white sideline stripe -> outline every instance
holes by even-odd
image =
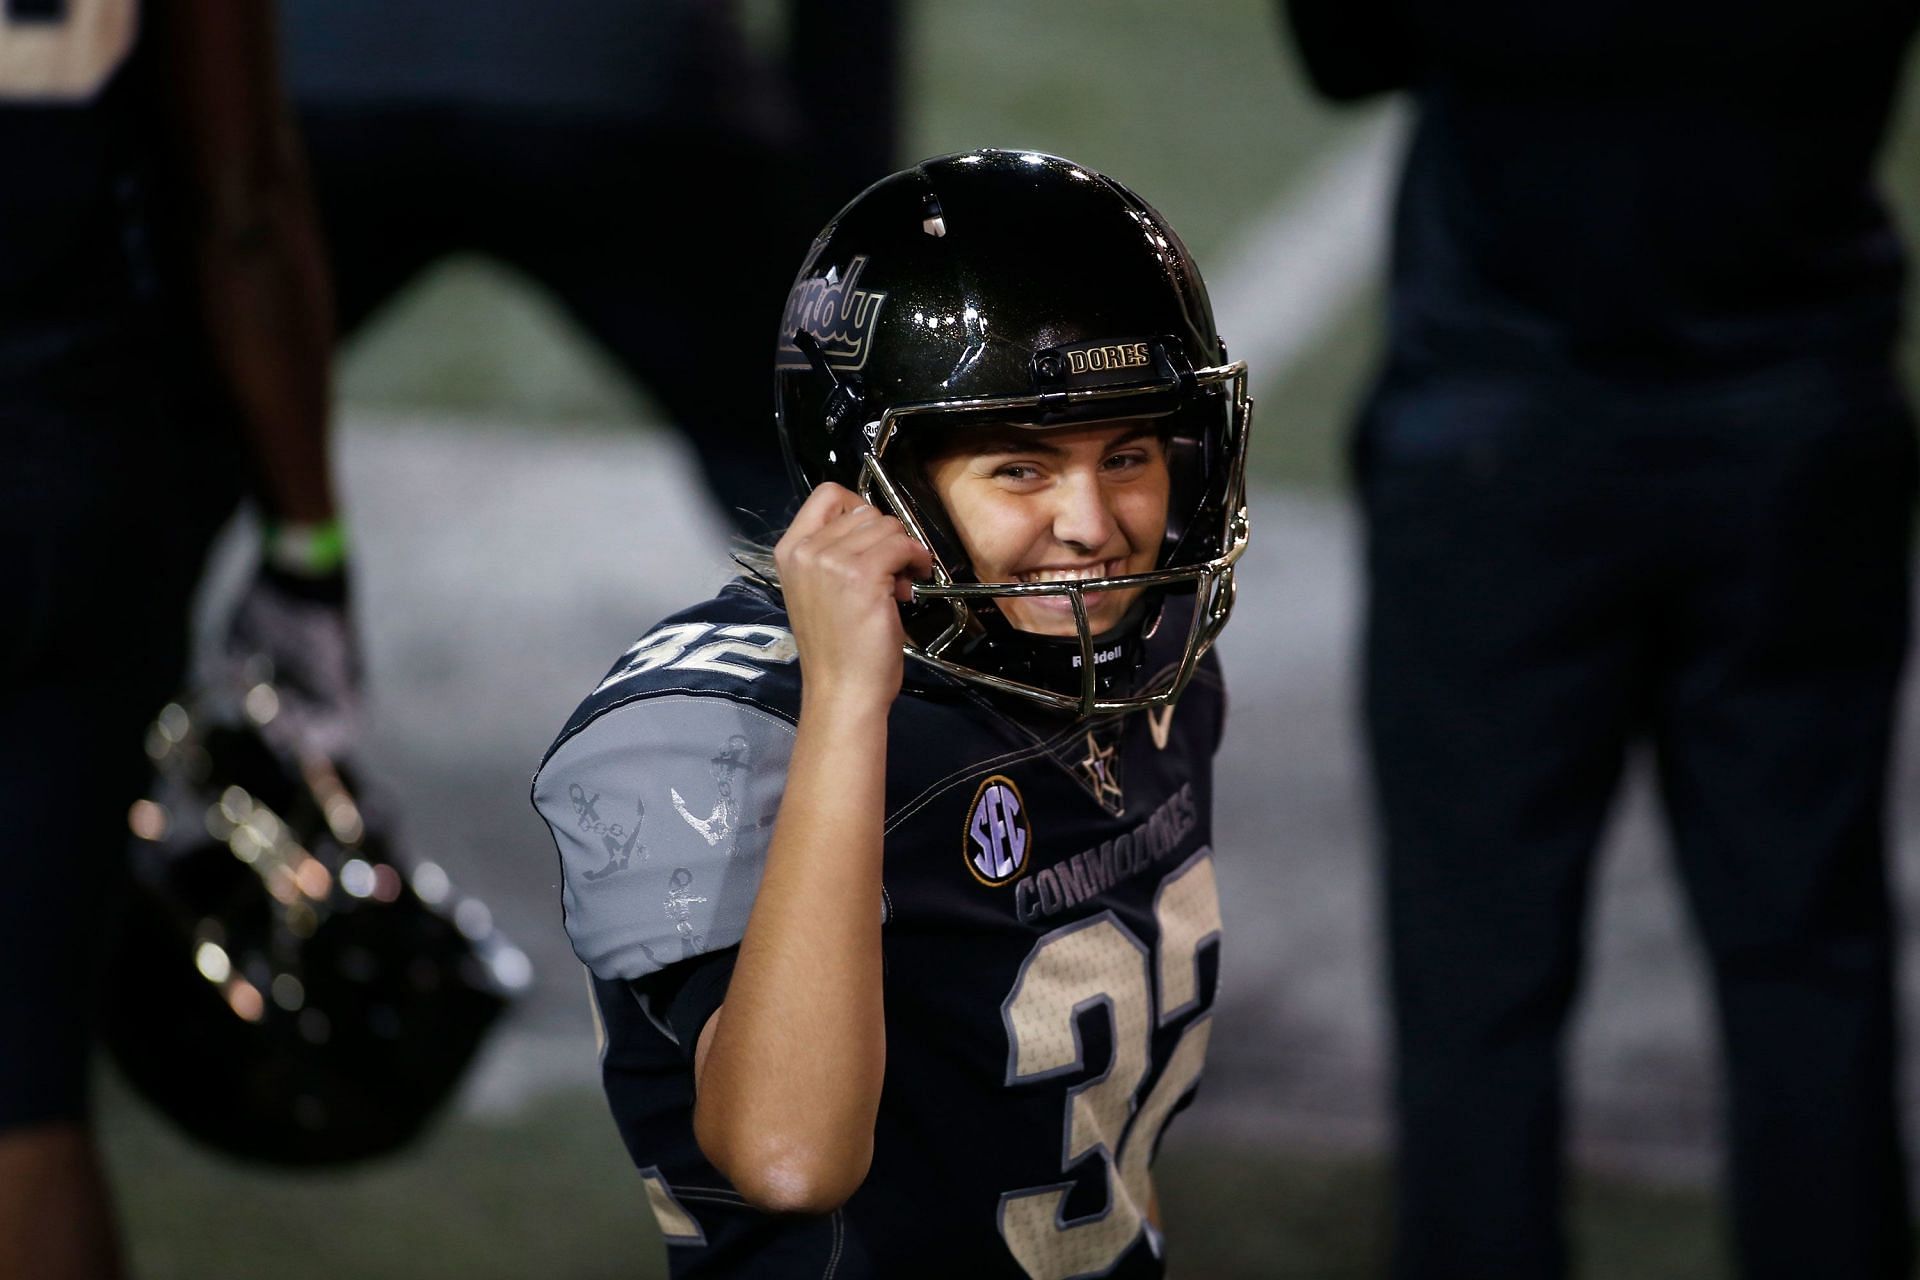
[[[455,1112],[470,1119],[510,1118],[543,1097],[566,1088],[598,1089],[600,1081],[599,1061],[592,1032],[583,1028],[578,1035],[505,1029],[488,1038],[461,1084],[455,1101]]]
[[[1257,382],[1270,385],[1299,361],[1384,261],[1389,205],[1404,129],[1402,112],[1390,109],[1367,123],[1357,138],[1321,162],[1309,176],[1286,191],[1208,274],[1222,283],[1214,295],[1218,326],[1232,357],[1247,363]]]

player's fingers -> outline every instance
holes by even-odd
[[[843,487],[828,483],[818,487],[802,506],[791,525],[776,544],[773,553],[776,566],[782,579],[789,582],[810,573],[831,553],[830,549],[850,528],[878,517],[872,508]]]
[[[844,556],[851,574],[863,578],[870,574],[891,579],[892,594],[903,603],[910,600],[912,583],[931,575],[931,554],[925,546],[910,536],[897,518],[884,516],[877,520],[856,526],[850,525],[834,547],[836,555]]]
[[[859,510],[846,512],[813,539],[819,545],[852,555],[865,555],[873,548],[894,537],[905,537],[904,530],[899,520],[870,507]]]
[[[895,539],[904,539],[910,543],[899,520],[869,505],[861,504],[844,512],[796,548],[795,567],[830,562],[856,572],[872,572],[875,566],[863,563],[856,565],[855,560],[865,561],[875,547]],[[892,573],[892,565],[887,565],[884,571]]]
[[[893,579],[892,590],[896,596],[900,591],[902,578],[908,583],[931,574],[931,555],[923,545],[911,537],[897,518],[883,515],[863,521],[850,513],[820,537],[837,534],[828,554],[843,563],[850,576],[857,578]]]
[[[898,531],[899,542],[896,561],[893,566],[894,572],[907,575],[914,579],[924,579],[932,575],[932,558],[929,549],[906,533],[904,527],[900,527],[898,521],[894,521]]]
[[[894,574],[894,594],[897,601],[902,604],[911,603],[913,596],[913,583],[929,579],[932,575],[932,558],[928,548],[905,534],[902,530],[907,546],[903,549],[904,561]]]
[[[913,583],[931,576],[931,555],[926,547],[911,537],[897,518],[884,517],[846,530],[824,559],[844,580],[850,590],[866,590],[863,584],[885,583],[892,598],[900,603],[911,602]]]
[[[899,520],[866,506],[858,510],[848,511],[794,549],[783,568],[790,585],[799,586],[802,581],[832,580],[836,591],[857,594],[881,585],[887,595],[898,596],[900,575],[923,576],[930,570],[930,557],[924,548],[909,536]]]
[[[873,548],[904,535],[896,521],[864,505],[858,509],[847,511],[811,536],[792,545],[779,560],[779,568],[791,602],[794,593],[810,594],[823,590],[849,600],[864,597],[881,583],[890,595],[892,565],[883,552],[877,560]]]
[[[812,537],[845,513],[868,505],[856,494],[835,482],[824,482],[815,488],[798,510],[776,547],[800,542]]]

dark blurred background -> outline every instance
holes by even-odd
[[[322,1175],[254,1171],[195,1151],[110,1081],[102,1124],[135,1270],[142,1276],[647,1276],[665,1273],[649,1211],[598,1093],[584,981],[559,925],[555,855],[526,798],[528,777],[563,716],[632,636],[724,577],[728,518],[700,484],[700,464],[659,393],[647,391],[570,306],[507,255],[466,251],[428,263],[372,306],[341,352],[336,453],[352,531],[374,720],[369,754],[397,798],[411,846],[481,897],[537,966],[533,990],[495,1035],[460,1098],[426,1142],[393,1160]],[[898,160],[991,144],[1059,152],[1129,182],[1180,227],[1207,274],[1228,346],[1255,371],[1254,542],[1241,579],[1240,612],[1222,645],[1234,695],[1216,818],[1229,935],[1221,1010],[1210,1071],[1191,1114],[1171,1128],[1161,1180],[1176,1274],[1205,1277],[1374,1275],[1384,1258],[1386,1064],[1367,822],[1352,707],[1357,548],[1341,443],[1375,352],[1385,210],[1400,131],[1392,108],[1334,113],[1310,98],[1267,0],[1033,5],[1016,0],[909,1],[901,6]],[[1708,1003],[1642,778],[1618,812],[1602,872],[1590,978],[1574,1041],[1575,1242],[1586,1276],[1713,1276],[1725,1265],[1711,1194],[1717,1113]],[[636,159],[634,251],[672,255],[674,219],[700,219],[714,187],[697,166]],[[1920,67],[1914,66],[1888,153],[1886,180],[1910,245],[1920,241]],[[1899,770],[1899,893],[1909,920],[1920,919],[1920,761],[1911,713]],[[789,36],[789,10],[769,1],[741,6],[750,47],[771,56]],[[734,351],[741,384],[766,385],[765,349]],[[1906,949],[1908,1027],[1920,1024],[1920,953]],[[1920,386],[1919,314],[1904,348],[1910,385]],[[844,108],[885,107],[857,81],[841,87]],[[1910,1057],[1904,1101],[1920,1118],[1920,1061]]]

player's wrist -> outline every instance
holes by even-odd
[[[344,526],[336,516],[321,520],[305,521],[269,519],[263,529],[263,562],[267,568],[289,577],[305,579],[325,579],[341,576],[347,557],[347,543]]]
[[[898,692],[898,685],[889,688],[873,680],[870,673],[858,673],[848,678],[802,676],[801,717],[849,731],[868,729],[884,730],[891,706]]]

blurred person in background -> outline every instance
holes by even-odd
[[[1920,8],[1913,0],[1847,0],[1828,6],[1712,0],[1612,8],[1288,0],[1293,32],[1313,81],[1337,100],[1408,90],[1416,118],[1395,212],[1386,357],[1359,423],[1354,451],[1369,536],[1364,708],[1381,821],[1396,1067],[1398,1277],[1554,1277],[1567,1269],[1562,1215],[1563,1037],[1579,982],[1592,856],[1629,747],[1650,741],[1680,874],[1713,980],[1724,1052],[1728,1184],[1738,1264],[1746,1277],[1905,1277],[1911,1259],[1907,1188],[1895,1091],[1895,942],[1885,851],[1886,774],[1908,626],[1909,531],[1915,476],[1912,419],[1892,361],[1902,308],[1903,252],[1874,186],[1874,163]]]
[[[250,477],[268,529],[262,569],[243,595],[231,639],[237,648],[267,653],[322,738],[344,731],[354,703],[342,557],[325,437],[331,321],[321,250],[302,169],[281,99],[270,10],[199,0],[147,7],[130,0],[10,0],[0,11],[0,266],[0,530],[7,625],[0,639],[0,769],[6,880],[0,907],[0,1275],[52,1280],[119,1274],[111,1206],[89,1131],[87,1073],[94,1001],[125,866],[128,807],[146,783],[143,729],[184,676],[189,601],[208,542]]]
[[[734,4],[704,0],[552,0],[532,9],[522,0],[283,0],[291,88],[301,120],[334,269],[340,331],[350,333],[425,268],[457,251],[486,253],[538,280],[658,401],[694,447],[712,494],[733,522],[755,535],[775,526],[791,504],[792,488],[771,436],[766,388],[736,374],[740,352],[761,351],[780,313],[782,280],[831,212],[893,168],[898,28],[895,0],[794,0],[781,6],[785,56],[776,62],[753,47]]]

